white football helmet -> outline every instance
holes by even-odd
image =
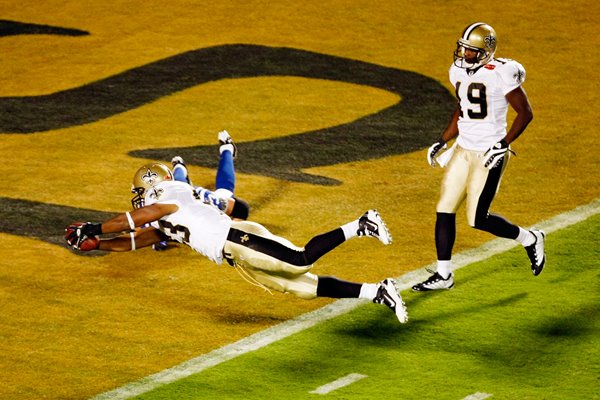
[[[132,192],[136,195],[132,198],[131,202],[134,209],[143,207],[144,203],[144,197],[147,190],[162,181],[173,181],[173,176],[171,170],[163,164],[159,163],[151,163],[145,165],[138,169],[134,175],[132,187]]]
[[[457,48],[454,53],[454,63],[457,67],[469,69],[475,68],[486,64],[493,58],[497,45],[497,38],[495,30],[490,26],[482,22],[478,22],[470,25],[465,29],[461,37],[457,42]],[[470,49],[477,52],[476,58],[470,59],[465,59],[465,49]]]

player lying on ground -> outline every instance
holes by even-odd
[[[211,192],[198,193],[191,185],[174,180],[169,168],[159,163],[144,165],[134,174],[133,200],[134,210],[114,217],[102,223],[74,223],[66,228],[65,240],[73,249],[80,250],[129,251],[155,244],[167,238],[185,244],[219,265],[225,260],[231,265],[248,281],[263,288],[293,294],[305,300],[317,297],[344,298],[363,298],[389,307],[402,324],[408,320],[406,308],[397,290],[393,279],[387,278],[378,283],[354,283],[331,277],[317,276],[311,272],[314,262],[347,240],[359,236],[370,236],[378,239],[385,245],[390,244],[392,240],[390,233],[377,211],[371,209],[357,219],[329,232],[314,237],[302,248],[296,246],[286,239],[276,236],[256,222],[236,220],[229,217],[236,214],[236,198],[222,198]],[[99,239],[99,235],[128,232],[116,237]]]

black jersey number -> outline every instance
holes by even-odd
[[[167,221],[158,220],[158,223],[168,236],[183,243],[189,244],[190,231],[187,227],[180,225],[174,225]]]
[[[482,119],[486,118],[488,114],[487,107],[486,86],[481,83],[471,82],[467,89],[467,98],[471,104],[479,106],[479,110],[474,110],[470,108],[467,109],[467,115],[472,119]],[[458,99],[460,105],[461,98],[460,100],[459,89],[462,82],[457,82],[456,87],[456,96]],[[463,117],[464,116],[462,107],[461,106],[460,116]]]

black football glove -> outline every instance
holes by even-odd
[[[447,148],[447,144],[444,140],[440,138],[436,143],[429,147],[427,154],[427,160],[429,164],[433,167],[437,166],[436,158],[435,158],[438,152],[443,149]]]
[[[495,144],[484,153],[482,162],[485,168],[491,169],[499,165],[502,159],[510,149],[508,143],[503,139]]]
[[[65,228],[65,239],[69,246],[73,247],[74,249],[79,250],[83,242],[89,238],[102,234],[101,227],[101,223],[92,223],[88,222],[84,223],[78,222],[70,225]]]

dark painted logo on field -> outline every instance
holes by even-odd
[[[232,44],[194,50],[164,59],[75,88],[39,96],[0,97],[0,134],[30,134],[92,123],[141,106],[183,90],[217,80],[269,76],[292,76],[343,82],[373,87],[394,93],[401,97],[401,101],[377,112],[348,123],[319,130],[265,140],[237,143],[242,155],[236,162],[236,169],[241,172],[321,185],[335,185],[340,183],[332,178],[303,173],[303,169],[378,158],[415,151],[428,146],[440,133],[445,126],[455,104],[454,98],[439,82],[417,73],[350,59],[290,48],[261,46],[248,44]],[[22,214],[23,219],[13,221],[21,227],[32,219],[42,220],[48,217],[48,213],[36,207],[31,208],[31,202],[0,198],[0,231],[36,237],[46,241],[55,242],[44,229],[25,234],[5,218],[8,212]],[[182,148],[142,149],[129,153],[135,157],[169,161],[173,155],[181,155],[188,164],[216,168],[214,145]],[[66,34],[63,28],[23,25],[19,27],[0,20],[0,30],[3,34],[48,33],[53,30],[58,34]],[[74,218],[58,225],[51,224],[53,229],[84,217],[70,209],[47,205],[58,217],[72,214]],[[344,107],[343,98],[339,106]]]
[[[417,73],[334,56],[295,49],[238,44],[218,46],[191,51],[148,64],[83,86],[43,96],[8,97],[0,98],[0,133],[30,133],[57,129],[94,122],[142,106],[158,99],[188,88],[223,79],[274,76],[293,76],[344,82],[378,88],[394,93],[402,97],[401,101],[387,108],[349,123],[311,132],[259,141],[238,143],[242,154],[236,165],[240,172],[269,176],[287,180],[326,185],[339,184],[334,179],[302,173],[301,169],[347,162],[372,159],[414,151],[424,147],[437,138],[446,123],[454,104],[453,96],[437,81]],[[179,154],[190,164],[214,168],[214,147],[201,147],[148,149],[131,152],[133,156],[169,161],[174,154]],[[342,99],[339,107],[345,107]]]
[[[36,24],[7,20],[0,20],[0,37],[4,36],[25,35],[37,34],[52,35],[78,36],[89,35],[88,32],[76,29],[67,28]]]

